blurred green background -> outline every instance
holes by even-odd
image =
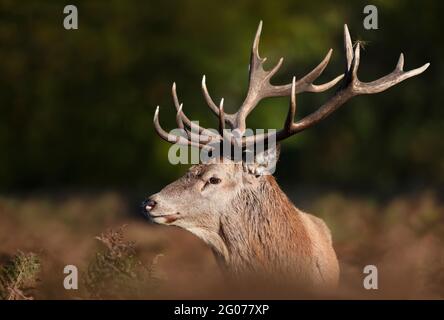
[[[334,49],[332,61],[318,82],[329,80],[343,71],[342,32],[343,24],[348,23],[353,38],[367,42],[361,58],[360,78],[364,81],[373,80],[392,71],[402,50],[406,57],[405,69],[411,69],[431,61],[431,67],[422,75],[406,81],[381,94],[357,97],[322,123],[286,141],[276,175],[283,184],[290,184],[294,187],[318,186],[370,191],[385,194],[412,188],[441,188],[444,184],[444,145],[442,141],[444,122],[443,92],[444,50],[441,27],[444,4],[440,1],[293,1],[140,1],[11,1],[2,0],[0,4],[0,192],[27,192],[39,190],[76,189],[112,189],[151,192],[179,176],[187,166],[172,166],[167,159],[168,144],[158,138],[153,130],[152,119],[156,105],[161,105],[161,122],[172,130],[174,123],[174,109],[171,96],[171,83],[176,81],[185,112],[207,126],[215,128],[218,122],[206,106],[200,90],[201,76],[206,73],[209,90],[215,100],[225,97],[226,110],[233,112],[243,100],[247,85],[247,71],[251,44],[259,21],[264,21],[260,52],[268,57],[270,67],[279,57],[284,56],[282,71],[273,79],[275,84],[289,82],[293,74],[300,78],[320,62],[330,47]],[[251,114],[249,125],[254,128],[281,128],[289,104],[286,98],[266,100]],[[298,96],[298,118],[312,112],[332,94],[332,90],[323,94],[306,93]],[[74,3],[79,9],[79,30],[68,31],[63,28],[63,6]],[[375,4],[379,11],[379,30],[363,29],[363,7],[368,4]]]

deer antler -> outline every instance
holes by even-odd
[[[296,122],[290,122],[286,121],[284,128],[276,133],[276,140],[279,141],[304,130],[312,126],[325,118],[336,110],[351,98],[358,95],[379,93],[386,90],[404,80],[422,73],[429,67],[430,63],[427,63],[420,67],[406,72],[403,70],[404,64],[404,56],[401,52],[398,62],[394,71],[387,75],[371,82],[361,82],[358,78],[357,73],[360,61],[360,46],[357,42],[354,52],[351,39],[347,25],[344,25],[344,47],[346,59],[346,70],[344,80],[339,89],[334,95],[315,112]],[[265,138],[263,134],[261,137],[254,136],[244,139],[243,144],[250,144],[254,138],[256,144]],[[294,113],[292,104],[290,104],[289,114],[294,120]],[[295,96],[296,90],[292,91],[292,100],[297,98]],[[269,134],[266,139],[270,138]]]
[[[271,97],[290,96],[290,104],[288,114],[283,128],[275,133],[243,137],[239,141],[235,138],[235,144],[245,147],[262,142],[273,137],[280,141],[306,129],[321,121],[336,110],[351,98],[358,95],[379,93],[393,86],[406,79],[420,74],[426,70],[430,64],[428,63],[419,68],[408,71],[403,71],[404,57],[401,52],[395,71],[381,78],[371,82],[361,82],[357,76],[360,60],[360,46],[358,42],[354,50],[347,25],[344,25],[344,45],[346,68],[345,73],[324,84],[318,85],[312,84],[325,69],[331,57],[332,49],[330,49],[324,59],[309,73],[298,80],[294,76],[292,83],[283,85],[272,85],[270,81],[280,68],[283,61],[282,57],[271,70],[267,71],[262,67],[267,58],[261,58],[259,54],[259,41],[262,28],[262,20],[257,30],[253,45],[250,59],[249,80],[249,86],[244,102],[236,113],[232,114],[225,113],[223,107],[223,98],[219,107],[214,102],[208,92],[204,76],[202,80],[202,90],[206,101],[209,107],[219,118],[219,134],[197,126],[198,135],[189,131],[193,124],[182,111],[182,106],[179,102],[174,83],[172,91],[175,105],[178,113],[176,118],[179,128],[184,128],[188,135],[188,139],[169,135],[161,128],[158,119],[158,108],[155,113],[154,122],[156,130],[162,138],[170,142],[190,145],[202,148],[204,146],[211,148],[207,143],[220,142],[228,136],[233,143],[233,134],[224,135],[225,123],[228,123],[231,129],[237,129],[241,136],[245,133],[246,125],[246,118],[262,99]],[[296,94],[304,92],[323,92],[337,84],[342,78],[343,80],[335,94],[316,111],[294,123],[296,109]]]
[[[249,86],[246,98],[237,113],[232,116],[235,118],[235,127],[244,133],[246,126],[246,118],[262,99],[271,97],[286,96],[290,95],[292,84],[280,85],[277,86],[270,83],[271,78],[278,72],[283,62],[282,57],[275,66],[269,71],[264,70],[264,64],[267,58],[261,58],[259,54],[259,42],[262,29],[262,20],[257,30],[252,49],[250,61],[249,76]],[[330,81],[321,85],[314,85],[313,82],[319,77],[326,67],[331,57],[332,49],[330,49],[325,57],[318,66],[305,76],[295,83],[295,89],[297,93],[306,92],[322,92],[329,89],[342,79],[343,74]]]

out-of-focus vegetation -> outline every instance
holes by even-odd
[[[216,100],[225,97],[227,111],[233,111],[241,104],[246,89],[249,52],[259,19],[265,21],[260,51],[271,63],[284,55],[284,66],[274,83],[289,82],[293,74],[300,78],[321,60],[329,48],[335,49],[331,63],[319,81],[326,81],[343,71],[342,25],[348,22],[353,38],[368,41],[362,56],[360,74],[361,80],[372,80],[391,71],[401,51],[406,54],[406,70],[431,61],[431,67],[423,74],[378,95],[357,97],[317,127],[292,138],[285,143],[278,171],[279,179],[306,183],[342,185],[390,192],[400,187],[423,185],[442,185],[444,178],[444,146],[441,137],[444,124],[442,72],[444,68],[440,13],[444,7],[442,1],[372,1],[379,11],[379,29],[368,31],[362,25],[365,1],[260,1],[217,2],[200,0],[170,1],[74,1],[79,10],[79,30],[68,31],[63,28],[63,2],[34,0],[21,2],[2,0],[0,6],[0,188],[4,191],[75,187],[112,187],[153,190],[178,175],[185,166],[171,166],[167,160],[167,144],[156,137],[151,123],[155,106],[161,105],[161,122],[173,129],[174,117],[170,87],[176,81],[185,112],[205,125],[216,127],[216,120],[206,106],[200,90],[200,78],[205,73],[210,92]],[[279,128],[285,119],[288,99],[274,99],[263,103],[251,116],[250,127]],[[333,92],[323,94],[303,94],[298,96],[298,117],[313,111]]]
[[[155,256],[151,264],[147,264],[141,261],[136,255],[135,244],[133,241],[125,241],[123,231],[126,225],[114,230],[109,230],[96,238],[105,246],[105,250],[97,252],[94,259],[89,263],[87,270],[83,277],[85,286],[91,298],[98,299],[114,299],[123,297],[130,298],[146,298],[146,293],[156,288],[158,280],[162,280],[157,271],[157,262],[161,254]]]
[[[73,196],[63,199],[22,198],[12,199],[0,199],[2,222],[0,226],[0,239],[2,254],[13,254],[17,248],[39,253],[42,269],[35,295],[36,299],[53,298],[116,298],[256,298],[260,297],[285,298],[306,297],[299,290],[295,291],[290,288],[264,288],[255,283],[231,282],[222,275],[209,248],[200,240],[188,232],[176,228],[152,225],[134,218],[129,218],[127,200],[116,194],[96,195],[97,202],[92,202],[85,196]],[[379,203],[364,197],[349,196],[337,193],[326,193],[310,199],[309,204],[302,209],[313,212],[325,220],[332,230],[335,248],[339,258],[341,270],[340,289],[326,297],[371,298],[444,298],[444,206],[432,191],[418,194],[400,196]],[[75,264],[79,270],[79,290],[64,290],[63,285],[63,267],[68,264]],[[363,267],[370,264],[378,266],[379,290],[363,290]],[[95,235],[108,228],[114,228],[118,231],[108,231],[100,237],[100,247]],[[124,233],[117,228],[123,224],[128,224]],[[78,214],[72,217],[73,207],[78,209]],[[102,210],[105,202],[108,210]]]
[[[37,255],[33,253],[24,253],[19,251],[19,252],[2,266],[0,266],[0,300],[30,300],[34,299],[27,292],[33,289],[36,284],[38,274],[41,269],[40,261]]]

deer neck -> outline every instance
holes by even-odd
[[[285,249],[283,247],[295,233],[304,233],[302,222],[295,226],[295,221],[298,217],[299,212],[280,188],[272,176],[264,176],[259,184],[251,188],[243,189],[235,198],[231,207],[222,214],[219,227],[218,240],[212,247],[217,257],[230,269],[236,273],[240,273],[248,271],[269,271],[274,268],[272,263],[278,263],[277,259],[283,258],[282,253]]]

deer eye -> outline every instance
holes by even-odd
[[[209,179],[209,183],[212,184],[219,184],[221,181],[222,180],[216,177],[212,177]]]

